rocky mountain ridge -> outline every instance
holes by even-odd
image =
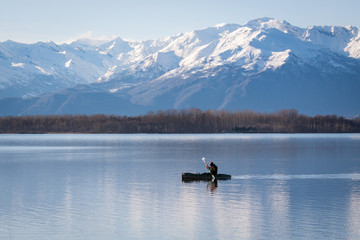
[[[269,111],[287,108],[295,108],[307,114],[340,114],[349,115],[359,113],[360,67],[360,36],[358,27],[313,26],[304,28],[293,26],[287,22],[269,18],[263,18],[250,21],[246,25],[225,24],[154,40],[140,41],[128,41],[118,38],[105,42],[94,42],[87,39],[80,39],[72,43],[59,45],[52,42],[47,43],[23,44],[10,41],[0,43],[0,69],[3,74],[0,78],[0,98],[15,97],[19,99],[6,99],[7,103],[16,101],[20,110],[11,114],[27,114],[102,113],[101,108],[106,108],[108,114],[140,114],[146,111],[160,109],[197,107],[203,109],[216,109]],[[80,111],[90,102],[99,104],[98,109],[86,107],[89,111]],[[135,111],[121,110],[123,105],[130,109],[140,109]],[[0,115],[10,114],[1,109]],[[53,106],[49,98],[58,103]],[[1,106],[5,100],[0,100]]]

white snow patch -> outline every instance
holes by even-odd
[[[266,68],[270,68],[274,70],[279,67],[283,65],[288,57],[291,51],[292,50],[288,49],[282,52],[272,52],[272,54],[269,58],[266,64]]]
[[[114,41],[111,46],[110,46],[104,51],[99,50],[101,49],[96,49],[100,54],[105,55],[109,54],[109,51],[114,48],[114,47],[116,43],[115,41]]]
[[[120,53],[117,57],[116,59],[118,60],[122,60],[124,56],[124,53]]]
[[[65,55],[66,53],[66,51],[61,51],[63,52],[59,52],[57,53]]]
[[[109,67],[107,72],[101,77],[100,76],[97,80],[97,82],[104,82],[108,80],[109,80],[110,76],[112,76],[115,72],[117,68],[116,64],[115,66],[111,67]]]
[[[11,65],[11,67],[19,67],[24,68],[24,63],[16,63],[12,62]]]
[[[258,40],[260,41],[260,42],[265,40],[266,36],[267,35],[264,35],[260,36]]]
[[[360,30],[357,36],[352,38],[344,50],[346,53],[347,51],[350,57],[360,59]]]
[[[106,51],[102,51],[98,49],[95,50],[97,51],[101,54],[104,55],[108,54],[108,53],[107,49]]]
[[[108,49],[108,51],[114,48],[114,47],[116,43],[115,40],[110,47],[108,47],[107,51]]]
[[[36,68],[42,73],[45,74],[50,74],[44,70],[44,69],[39,66],[33,66]]]
[[[71,58],[70,60],[65,63],[65,67],[68,68],[70,67],[72,60]]]
[[[114,66],[109,68],[107,72],[106,72],[104,76],[108,78],[109,77],[114,74],[115,71],[117,67],[116,65]]]
[[[181,58],[176,55],[174,51],[169,51],[171,52],[158,52],[155,54],[156,62],[161,65],[167,67],[165,68],[171,69],[179,66],[179,61],[180,63]]]
[[[225,24],[227,23],[218,23],[220,24],[216,24],[215,27],[216,28],[221,28],[227,25]]]
[[[111,93],[115,93],[123,89],[129,88],[132,86],[127,84],[125,85],[124,85],[118,88],[110,89],[109,92]]]

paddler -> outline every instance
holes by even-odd
[[[210,172],[213,177],[216,177],[218,169],[218,168],[212,161],[209,165],[207,164],[206,163],[206,167]]]

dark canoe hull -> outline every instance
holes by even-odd
[[[209,181],[213,179],[212,175],[208,173],[183,173],[182,176],[182,181]],[[215,178],[217,180],[227,180],[231,179],[231,175],[223,174],[217,174]]]

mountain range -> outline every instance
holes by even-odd
[[[305,28],[296,27],[285,21],[281,21],[271,18],[262,18],[249,21],[245,25],[231,24],[219,24],[213,27],[179,34],[154,40],[136,41],[117,38],[105,41],[86,39],[80,39],[71,43],[59,44],[52,42],[39,42],[32,45],[10,41],[0,42],[0,115],[96,114],[101,113],[108,114],[137,115],[159,110],[187,108],[237,110],[251,110],[263,112],[271,112],[283,109],[296,109],[301,113],[310,115],[323,114],[334,114],[346,116],[353,116],[360,113],[360,37],[359,28],[352,26],[313,26]]]

